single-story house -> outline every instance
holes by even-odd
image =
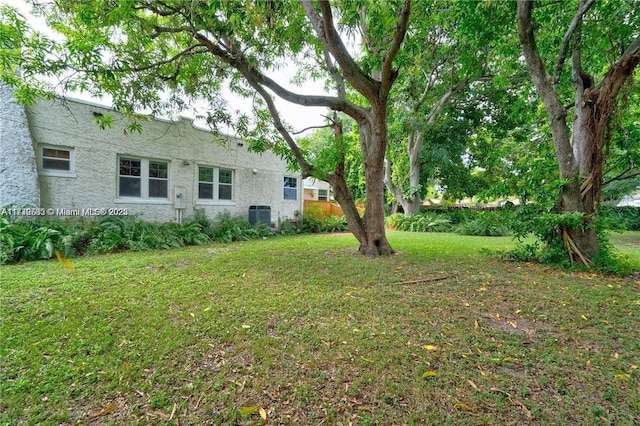
[[[303,180],[304,193],[303,200],[322,201],[332,201],[333,199],[331,185],[327,182],[312,177],[308,177]]]
[[[126,120],[122,115],[105,107],[88,102],[68,99],[40,100],[33,106],[24,107],[17,104],[9,87],[0,84],[0,207],[11,204],[15,206],[32,205],[41,208],[46,216],[87,216],[139,214],[142,220],[164,222],[191,217],[199,210],[212,219],[224,212],[274,224],[281,220],[293,219],[303,209],[303,188],[300,174],[289,172],[285,161],[269,151],[261,154],[249,152],[247,144],[235,137],[217,134],[195,125],[191,119],[181,118],[176,121],[152,119],[142,122],[142,133],[126,131]],[[102,130],[96,123],[96,116],[112,115],[114,119],[111,127]]]

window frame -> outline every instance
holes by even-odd
[[[318,200],[321,201],[330,201],[329,198],[329,190],[327,189],[318,189]],[[324,195],[321,195],[321,192],[324,192]]]
[[[236,169],[214,166],[207,164],[198,164],[196,171],[196,194],[197,204],[235,204]],[[211,181],[204,181],[200,180],[201,174],[201,169],[207,169],[211,171]],[[211,197],[201,197],[201,185],[210,185]],[[220,192],[221,186],[226,187],[230,187],[230,198],[220,198]],[[228,172],[230,173],[231,183],[221,182],[220,175],[221,171]]]
[[[156,202],[161,204],[170,202],[171,164],[170,160],[147,158],[134,155],[122,154],[117,155],[116,186],[116,198],[118,201],[137,202],[147,202],[152,203]],[[140,181],[140,195],[124,195],[120,192],[122,187],[121,182],[121,178],[138,178]],[[121,174],[122,160],[136,161],[140,161],[140,172],[139,176]],[[166,192],[166,196],[151,196],[151,181],[161,181],[165,182]],[[151,176],[152,166],[153,163],[166,165],[166,177],[161,177]]]
[[[39,174],[43,176],[62,177],[73,178],[77,177],[75,170],[75,152],[74,147],[53,145],[39,145],[37,160],[38,159]],[[46,159],[44,158],[58,160],[67,160],[56,157],[45,156],[43,152],[47,150],[65,151],[69,152],[69,157],[68,161],[69,165],[69,170],[56,169],[52,168],[46,168],[44,164]]]
[[[298,182],[298,178],[293,176],[284,176],[283,183],[283,199],[287,201],[298,201],[298,189],[299,187]],[[287,186],[287,182],[291,182],[292,180],[295,182],[295,186]],[[287,192],[295,194],[293,198],[287,196]]]

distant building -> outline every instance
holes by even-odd
[[[304,200],[323,201],[332,201],[333,197],[331,185],[327,182],[310,177],[307,177],[304,181]]]

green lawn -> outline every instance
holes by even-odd
[[[378,425],[403,424],[593,424],[640,425],[640,279],[565,272],[538,265],[510,263],[480,252],[481,248],[502,249],[512,246],[510,239],[390,232],[388,237],[398,253],[390,258],[368,259],[356,254],[354,238],[348,235],[295,236],[232,244],[139,253],[126,253],[75,259],[73,273],[54,260],[1,267],[0,424],[261,424],[263,414],[270,424]],[[629,257],[640,258],[639,239],[617,240]]]

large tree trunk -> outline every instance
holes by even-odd
[[[559,100],[553,80],[547,72],[537,47],[534,35],[532,15],[533,2],[525,0],[519,0],[517,5],[519,37],[530,74],[547,112],[559,165],[560,176],[566,183],[562,188],[560,212],[580,212],[585,214],[582,227],[560,230],[567,247],[573,258],[587,265],[600,251],[598,237],[592,225],[593,219],[599,203],[602,183],[603,157],[603,148],[605,136],[619,91],[640,61],[640,38],[636,38],[618,61],[608,69],[601,83],[593,88],[593,78],[582,70],[580,54],[580,29],[582,17],[590,5],[582,2],[574,19],[577,33],[572,56],[572,66],[575,85],[575,117],[572,130],[573,146],[570,140],[566,120],[567,112]]]
[[[364,161],[365,183],[366,187],[365,192],[366,197],[364,219],[365,232],[366,238],[360,241],[360,251],[367,256],[390,255],[393,251],[386,238],[384,222],[384,207],[385,203],[384,194],[384,161],[388,141],[387,128],[387,105],[385,100],[371,106],[371,118],[361,131],[361,145],[363,149]]]
[[[383,125],[381,129],[373,129],[367,124],[360,124],[365,127],[361,130],[361,138],[365,159],[366,200],[364,217],[361,217],[349,188],[346,182],[344,173],[345,167],[343,154],[334,172],[327,176],[327,180],[333,187],[335,199],[342,208],[350,230],[359,242],[359,251],[368,256],[388,255],[394,253],[386,238],[384,223],[384,186],[382,179],[384,172],[383,164],[387,141],[386,119],[374,121]],[[334,135],[337,139],[342,136],[342,122],[336,121],[334,125]],[[376,141],[371,139],[381,135],[385,136],[380,140]],[[378,153],[379,148],[383,154]],[[386,110],[381,112],[386,114]]]

